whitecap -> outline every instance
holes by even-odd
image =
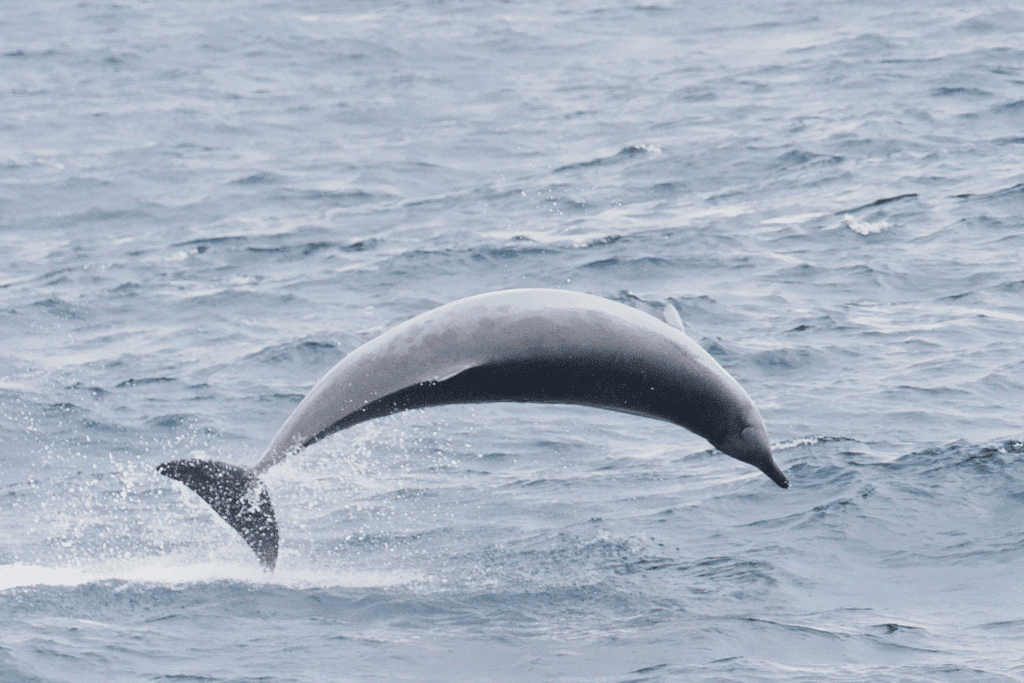
[[[850,214],[844,214],[842,219],[840,225],[848,228],[858,234],[865,236],[879,233],[891,227],[887,220],[882,220],[875,222],[860,219]]]

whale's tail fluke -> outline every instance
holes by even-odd
[[[182,482],[201,497],[242,536],[255,553],[265,570],[274,571],[278,552],[278,531],[275,517],[266,488],[255,475],[243,468],[224,463],[206,460],[187,459],[166,462],[156,467],[159,473]]]

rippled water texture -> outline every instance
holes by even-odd
[[[1024,11],[995,3],[663,3],[576,3],[80,2],[37,1],[0,7],[0,680],[6,681],[1012,681],[1024,678],[1022,381],[1024,312]],[[470,294],[525,285],[596,293],[658,315],[671,302],[691,335],[742,383],[760,408],[793,487],[788,492],[679,427],[587,408],[522,405],[454,406],[396,415],[342,432],[266,474],[282,532],[278,572],[264,575],[243,542],[199,498],[153,469],[167,458],[210,457],[249,467],[316,378],[358,345],[417,313]]]

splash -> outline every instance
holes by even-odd
[[[253,563],[211,562],[194,563],[185,557],[165,556],[98,563],[90,567],[50,567],[19,563],[0,565],[0,591],[37,586],[61,586],[70,587],[114,581],[142,585],[155,585],[177,588],[193,585],[226,582],[280,586],[293,589],[328,588],[381,588],[422,582],[426,577],[413,571],[298,569],[284,569],[273,574],[266,573]]]
[[[891,227],[890,224],[884,220],[872,222],[858,218],[850,214],[844,214],[840,225],[848,228],[857,234],[865,236],[879,233]]]

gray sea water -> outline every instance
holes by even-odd
[[[1024,681],[1024,442],[1024,10],[997,2],[555,2],[97,1],[0,4],[0,681]],[[360,344],[409,317],[467,295],[521,286],[584,290],[657,314],[671,302],[692,336],[742,383],[761,410],[792,488],[786,491],[682,429],[637,417],[569,406],[495,405],[441,407],[384,418],[341,433],[274,468],[265,476],[282,530],[278,571],[265,575],[242,540],[195,495],[153,469],[168,458],[209,457],[249,467],[318,376]]]

